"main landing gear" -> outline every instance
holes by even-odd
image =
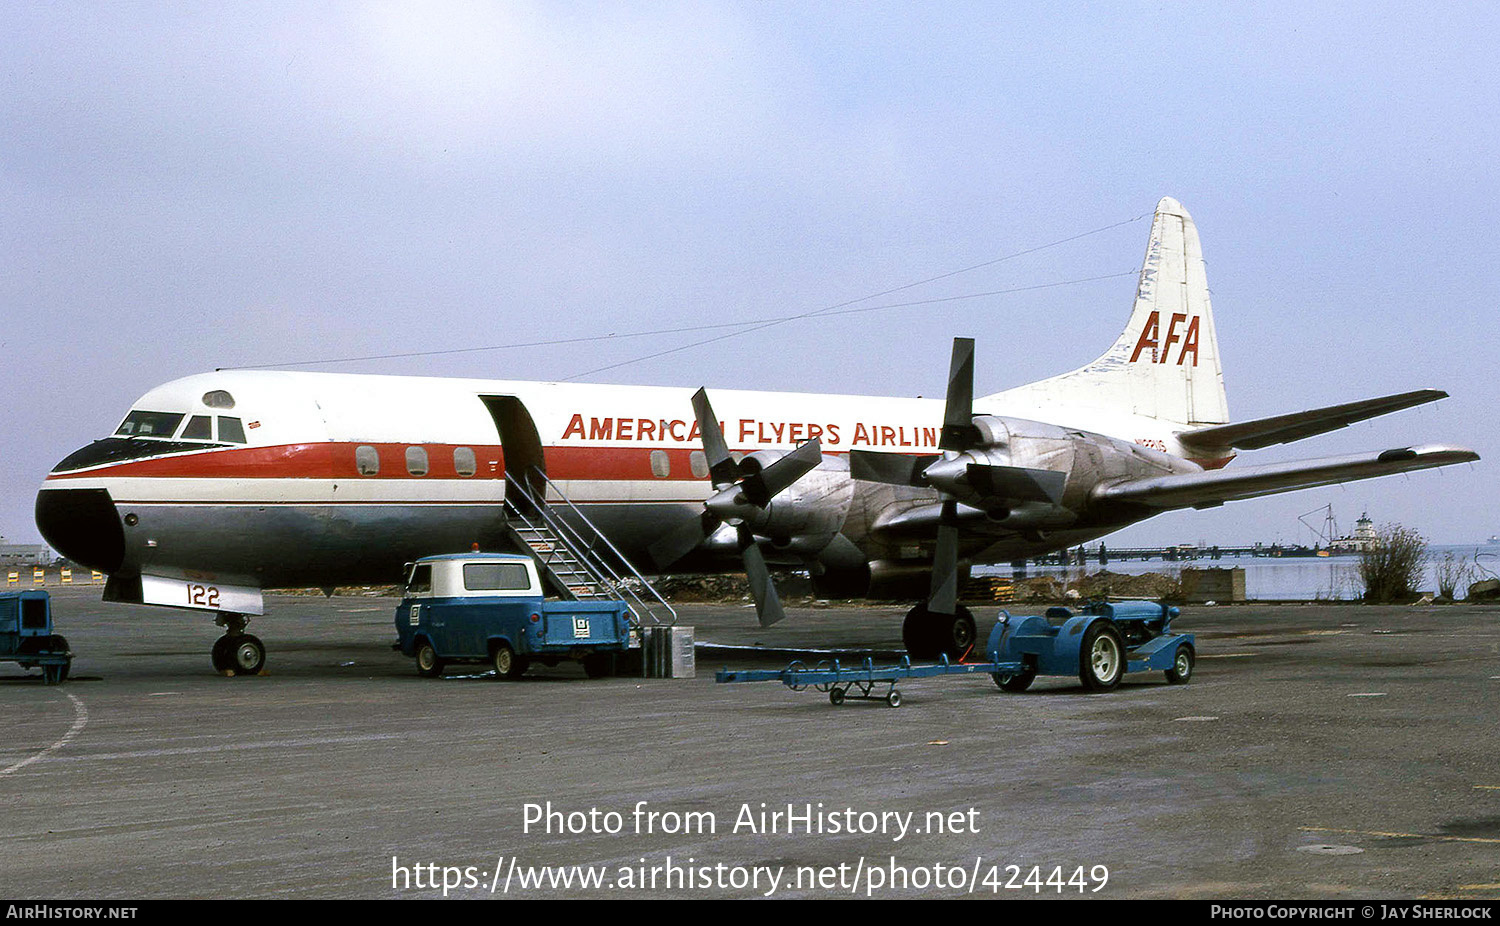
[[[926,602],[914,606],[906,615],[902,630],[903,642],[912,661],[932,661],[945,654],[951,662],[957,662],[969,654],[977,639],[976,624],[969,610],[961,605],[956,606],[954,615],[930,611]]]
[[[216,640],[211,651],[212,662],[216,671],[231,675],[258,675],[263,671],[266,659],[266,650],[261,640],[253,635],[244,632],[249,620],[248,616],[232,612],[221,612],[215,620],[216,624],[225,628],[225,634]]]

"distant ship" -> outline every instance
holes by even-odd
[[[1358,554],[1376,548],[1378,535],[1373,520],[1364,512],[1356,522],[1354,532],[1340,537],[1331,504],[1301,516],[1299,520],[1315,534],[1319,544],[1306,552],[1292,555],[1334,556]],[[1322,528],[1307,520],[1309,515],[1321,512],[1325,515]]]

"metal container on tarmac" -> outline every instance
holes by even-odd
[[[694,627],[678,626],[652,626],[643,629],[643,659],[646,678],[695,678]]]

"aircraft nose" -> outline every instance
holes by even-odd
[[[36,524],[47,543],[65,558],[109,575],[118,572],[125,558],[125,539],[122,525],[108,490],[100,488],[44,488],[38,493],[35,510]]]

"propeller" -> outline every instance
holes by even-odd
[[[972,404],[973,394],[974,339],[954,338],[943,421],[938,446],[946,455],[909,456],[867,451],[850,451],[851,476],[856,479],[900,485],[938,488],[941,504],[927,608],[932,614],[955,615],[957,611],[959,520],[957,516],[959,499],[953,492],[960,480],[968,480],[968,467],[984,469],[982,464],[966,464],[955,455],[983,445],[983,435],[973,422]]]
[[[706,502],[702,513],[678,526],[650,546],[649,551],[658,568],[668,568],[712,536],[724,523],[736,528],[737,548],[743,560],[761,626],[767,627],[786,617],[763,554],[755,539],[754,526],[762,520],[772,499],[822,462],[820,442],[816,439],[803,444],[765,467],[753,460],[736,461],[729,452],[705,389],[699,389],[691,400],[715,492]]]

